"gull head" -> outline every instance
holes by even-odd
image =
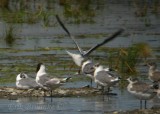
[[[151,62],[146,64],[149,66],[149,69],[154,69],[154,71],[157,67],[157,64],[155,62]]]
[[[72,53],[66,50],[67,54],[72,57],[73,60],[77,66],[81,66],[84,59],[84,57],[80,54],[78,54]]]
[[[138,82],[138,78],[129,77],[128,79],[127,77],[127,81],[130,83],[134,83]]]
[[[42,63],[38,63],[37,66],[36,73],[38,73],[40,71],[45,71],[45,65]]]
[[[16,80],[18,81],[23,79],[28,78],[27,74],[23,73],[21,73],[17,75]]]

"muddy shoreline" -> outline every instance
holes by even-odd
[[[6,98],[10,99],[15,98],[16,100],[16,97],[43,97],[44,95],[44,91],[40,89],[29,89],[23,90],[25,89],[19,89],[15,87],[0,87],[0,98]],[[89,88],[85,87],[83,88],[59,88],[53,91],[52,94],[53,97],[72,97],[87,96],[91,96],[100,95],[101,93],[100,91],[94,88]],[[45,94],[45,96],[49,97],[50,95],[50,91],[46,91]]]

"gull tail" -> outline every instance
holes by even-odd
[[[67,77],[60,80],[62,81],[59,82],[63,83],[67,82],[71,79],[73,79],[71,77]]]
[[[76,54],[70,52],[66,50],[67,54],[72,57]]]

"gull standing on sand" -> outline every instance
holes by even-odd
[[[160,80],[160,72],[157,68],[157,67],[156,63],[152,63],[154,62],[146,64],[149,66],[149,70],[148,75],[149,73],[149,79],[154,82],[158,82],[159,84]]]
[[[151,85],[140,81],[136,78],[131,78],[131,77],[127,79],[129,83],[127,87],[128,92],[133,95],[140,100],[140,108],[142,108],[142,100],[146,101],[145,102],[145,110],[147,107],[147,100],[149,100],[153,98],[157,93],[158,85]]]
[[[29,78],[27,74],[23,73],[21,73],[17,75],[16,80],[16,87],[20,89],[25,89],[38,88],[39,87],[35,80],[31,78]]]
[[[61,86],[70,79],[70,77],[66,78],[49,78],[49,76],[46,72],[45,65],[43,63],[39,63],[37,66],[37,68],[36,81],[39,86],[45,90],[50,90],[51,94],[51,98],[52,96],[52,90],[53,90]]]
[[[113,87],[114,86],[119,82],[120,78],[119,77],[115,75],[108,71],[112,71],[108,68],[105,68],[101,65],[96,65],[94,66],[95,70],[94,75],[94,80],[96,84],[102,87],[102,91],[104,95],[105,93],[105,87],[109,88],[108,89],[107,94],[110,95],[110,94],[113,95],[117,95],[113,93],[109,93],[110,91],[110,87]]]
[[[94,78],[93,75],[94,70],[93,68],[94,64],[90,59],[89,61],[88,57],[91,53],[92,52],[101,46],[108,42],[112,40],[117,36],[123,32],[123,29],[118,30],[117,32],[112,35],[111,36],[100,43],[99,43],[91,48],[87,51],[83,51],[79,46],[75,39],[70,33],[64,25],[58,16],[57,14],[56,16],[57,20],[61,26],[66,32],[69,36],[74,42],[79,51],[78,55],[77,53],[72,53],[68,51],[66,51],[68,55],[70,55],[77,66],[81,67],[82,74],[83,74],[91,78],[91,86],[92,84],[92,79]]]

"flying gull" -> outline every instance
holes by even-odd
[[[70,55],[77,66],[81,67],[82,74],[83,74],[91,78],[91,86],[92,84],[92,79],[94,78],[93,75],[93,69],[94,63],[90,60],[87,58],[91,53],[92,52],[101,46],[108,42],[112,40],[117,36],[123,32],[123,29],[121,29],[119,30],[108,38],[107,38],[103,41],[100,43],[99,43],[91,48],[87,51],[83,51],[78,44],[75,39],[74,36],[72,36],[68,30],[64,25],[60,19],[58,15],[56,15],[57,20],[61,26],[66,32],[69,36],[74,42],[79,51],[79,53],[72,53],[68,51],[66,51],[68,55]]]

